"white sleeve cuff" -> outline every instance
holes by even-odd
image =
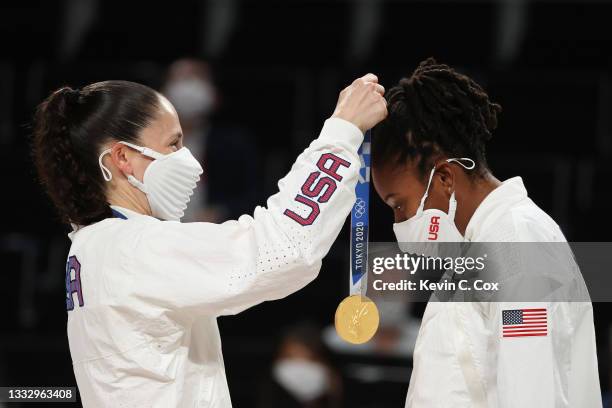
[[[337,118],[330,118],[325,121],[319,139],[321,140],[333,142],[339,142],[344,141],[356,147],[361,145],[364,136],[360,129],[352,123],[343,119]]]

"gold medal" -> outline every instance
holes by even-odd
[[[351,295],[343,300],[339,305],[335,314],[335,327],[338,334],[343,340],[353,344],[361,344],[370,340],[376,332],[379,324],[379,313],[375,303],[365,296],[359,295]]]

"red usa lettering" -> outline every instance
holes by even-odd
[[[308,207],[309,211],[308,215],[304,217],[289,209],[285,209],[284,214],[298,223],[303,226],[312,225],[320,213],[320,209],[319,204],[323,204],[329,201],[337,188],[337,183],[344,178],[338,172],[340,166],[349,168],[351,163],[331,153],[322,154],[317,163],[317,168],[321,171],[315,171],[309,174],[301,188],[301,194],[297,194],[294,200]]]
[[[428,240],[437,240],[438,238],[439,226],[439,216],[432,216],[430,221],[429,230]]]

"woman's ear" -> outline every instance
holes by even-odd
[[[448,212],[449,201],[452,194],[455,180],[453,171],[450,165],[445,161],[437,165],[434,174],[429,191],[428,198],[426,201],[424,208],[429,209],[433,208]]]
[[[438,179],[438,181],[441,186],[441,190],[450,197],[454,189],[455,178],[452,167],[449,162],[443,161],[442,163],[438,164],[436,168],[435,175]]]
[[[121,143],[116,143],[111,149],[110,155],[113,163],[124,175],[129,175],[133,174],[133,168],[130,163],[129,158],[132,153],[131,149],[127,146]]]

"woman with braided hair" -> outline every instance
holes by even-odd
[[[394,231],[402,249],[402,243],[434,243],[424,255],[432,257],[438,242],[536,243],[565,242],[565,237],[556,223],[530,199],[520,177],[500,182],[487,166],[485,144],[493,136],[501,106],[491,101],[484,89],[467,76],[430,58],[421,63],[414,72],[387,92],[388,117],[374,129],[372,141],[372,178],[377,193],[393,211],[395,218]],[[498,302],[429,302],[423,317],[413,357],[413,368],[406,404],[410,408],[510,407],[514,408],[601,407],[591,301],[571,302],[520,302],[504,299]],[[576,282],[577,291],[586,289],[581,277]]]

